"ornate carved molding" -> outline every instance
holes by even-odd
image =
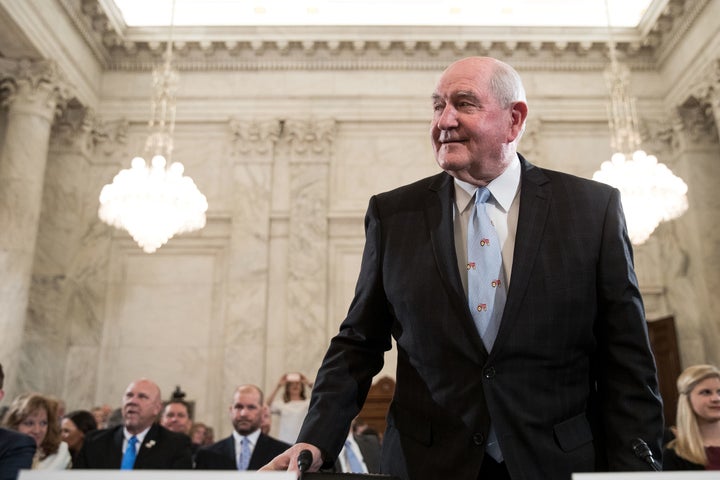
[[[281,120],[251,121],[242,121],[234,118],[230,118],[229,125],[232,137],[232,155],[236,156],[250,154],[258,154],[266,156],[271,153],[280,136],[282,125]]]
[[[435,69],[460,56],[475,55],[493,55],[501,58],[512,57],[513,66],[525,62],[527,68],[549,68],[553,70],[600,70],[606,66],[605,49],[608,35],[605,28],[439,27],[234,27],[204,28],[181,27],[175,29],[176,66],[181,70],[285,70],[294,68],[305,69]],[[161,61],[167,34],[164,29],[128,28],[112,3],[104,0],[61,0],[62,5],[101,63],[111,70],[149,71]],[[669,0],[663,10],[652,16],[652,24],[632,29],[616,29],[615,36],[618,50],[633,69],[654,69],[659,51],[670,51],[692,24],[709,0]]]
[[[20,108],[28,109],[39,115],[44,116],[52,121],[53,117],[60,114],[72,96],[70,86],[56,63],[48,60],[34,61],[27,60],[11,61],[4,59],[0,59],[0,106]]]
[[[96,59],[105,67],[110,63],[110,55],[107,49],[103,47],[102,41],[102,37],[108,30],[112,31],[112,27],[108,17],[98,1],[94,0],[59,0],[60,4],[63,8],[71,21],[91,50]],[[111,8],[106,2],[105,8]]]
[[[705,144],[718,143],[718,132],[712,110],[707,103],[704,103],[695,98],[690,98],[684,104],[677,107],[676,112],[678,120],[675,124],[677,131],[685,135],[688,139],[694,143]]]
[[[93,118],[91,137],[93,149],[90,159],[90,163],[98,165],[103,164],[110,164],[114,165],[128,162],[131,154],[127,151],[128,141],[129,123],[127,119],[121,119],[105,122],[97,118]]]
[[[335,119],[307,120],[288,119],[284,121],[283,135],[289,144],[293,152],[297,154],[319,154],[324,153],[329,154],[336,132],[336,123]],[[319,160],[316,156],[313,161]],[[294,156],[295,161],[299,160]]]

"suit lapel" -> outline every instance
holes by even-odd
[[[507,337],[512,328],[527,288],[533,266],[536,260],[541,239],[548,215],[551,198],[551,191],[548,179],[541,170],[535,167],[520,156],[522,167],[520,204],[511,278],[505,307],[495,346],[500,346]]]
[[[447,174],[439,174],[430,185],[431,194],[426,197],[426,217],[430,232],[430,237],[435,258],[442,281],[446,284],[450,293],[451,301],[457,308],[463,321],[461,323],[466,335],[473,343],[473,351],[481,353],[481,356],[486,357],[487,353],[472,318],[458,269],[457,255],[455,250],[454,227],[453,215],[454,211],[454,178]]]
[[[222,442],[221,447],[222,453],[225,457],[230,459],[230,463],[237,469],[237,455],[235,445],[235,440],[232,434]]]
[[[257,470],[263,466],[262,464],[256,466],[256,463],[262,463],[257,460],[262,456],[264,445],[264,441],[265,443],[264,435],[261,433],[258,438],[253,450],[248,466],[248,470]]]
[[[146,435],[139,449],[135,464],[135,468],[136,468],[148,465],[148,460],[151,455],[151,449],[157,445],[159,434],[159,428],[157,425],[153,424]]]
[[[109,453],[111,456],[111,465],[117,465],[117,468],[120,468],[122,461],[123,453],[124,430],[122,426],[118,426],[112,436],[113,443],[113,447]]]

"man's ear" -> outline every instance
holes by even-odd
[[[516,101],[511,107],[511,127],[507,142],[513,142],[520,136],[523,130],[528,111],[528,107],[526,103],[522,101]]]
[[[1,402],[4,397],[4,392],[1,388],[0,391],[0,400]]]

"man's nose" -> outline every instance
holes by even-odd
[[[441,130],[445,130],[457,126],[457,112],[453,106],[448,104],[443,107],[442,111],[438,112],[437,125]]]

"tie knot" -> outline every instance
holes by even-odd
[[[134,447],[137,443],[138,442],[138,438],[136,436],[132,436],[129,440],[128,442],[130,446]]]
[[[351,443],[349,439],[346,439],[345,442],[345,447],[350,448],[351,448]]]
[[[476,195],[475,202],[477,204],[483,204],[487,202],[491,195],[491,192],[485,187],[478,187],[478,188],[475,195]]]

